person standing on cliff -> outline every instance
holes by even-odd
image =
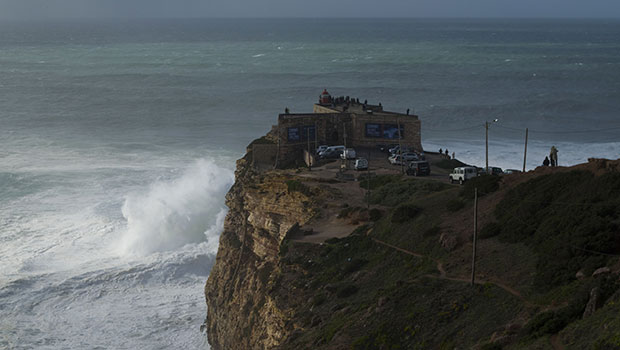
[[[550,162],[549,157],[546,156],[543,162],[543,166],[545,166],[545,167],[550,165]]]
[[[556,167],[554,166],[559,166],[558,161],[558,157],[557,155],[558,151],[556,147],[554,146],[552,146],[550,151],[551,165],[551,166]]]

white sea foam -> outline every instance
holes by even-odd
[[[128,196],[122,208],[123,215],[127,221],[127,229],[124,235],[119,248],[122,253],[127,253],[143,255],[158,251],[173,250],[189,243],[197,243],[207,239],[213,241],[221,229],[226,211],[221,202],[222,198],[234,179],[232,172],[205,160],[200,160],[192,166],[179,178],[170,182],[162,181],[152,184],[147,193],[135,193]]]
[[[589,157],[615,159],[620,158],[620,142],[590,143],[577,144],[569,142],[549,142],[537,140],[528,142],[528,146],[526,170],[531,170],[541,165],[545,157],[549,155],[551,145],[555,145],[559,151],[559,165],[564,166],[570,166],[587,162]],[[435,139],[423,142],[424,150],[436,152],[441,148],[449,150],[451,156],[453,151],[457,159],[471,165],[485,166],[485,146],[484,141],[460,140],[443,140]],[[489,165],[501,167],[505,169],[522,169],[525,145],[516,141],[490,141],[489,146]]]

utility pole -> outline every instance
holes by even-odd
[[[311,172],[312,164],[312,156],[310,152],[310,147],[309,132],[310,128],[308,127],[306,127],[307,137],[307,147],[308,163],[308,167]]]
[[[478,203],[477,188],[475,188],[474,205],[474,224],[473,245],[472,264],[471,285],[474,286],[475,282],[475,264],[476,258],[477,230],[477,219]]]
[[[488,132],[490,124],[488,121],[485,121],[485,129],[486,133],[485,142],[485,148],[486,152],[485,156],[486,162],[486,174],[489,174],[488,152]],[[493,120],[494,123],[498,121],[497,117],[496,119]]]
[[[488,154],[488,136],[489,122],[487,121],[485,121],[485,153],[486,167],[485,167],[487,176],[489,173]],[[473,281],[472,279],[472,283],[473,285]]]
[[[315,123],[314,131],[315,135],[315,142],[314,149],[316,150],[318,147],[318,128],[316,120]]]
[[[523,172],[527,171],[526,170],[526,161],[527,153],[528,135],[528,128],[526,128],[525,139],[525,144],[524,157],[523,168]]]
[[[371,153],[370,148],[368,152],[367,171],[366,170],[367,178],[367,210],[370,211],[370,196],[371,192],[370,183],[370,171],[369,173],[370,167],[370,159]]]
[[[274,169],[277,169],[278,165],[280,150],[280,146],[281,132],[280,127],[278,122],[277,137],[277,149],[274,166]]]
[[[398,153],[400,160],[401,169],[401,173],[404,174],[404,169],[403,158],[402,154],[401,131],[400,126],[399,119],[397,119],[398,134],[399,142],[399,149]]]

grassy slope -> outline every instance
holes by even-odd
[[[559,339],[569,348],[581,348],[587,338],[603,349],[617,349],[620,343],[618,319],[619,302],[617,277],[575,279],[575,273],[582,269],[588,277],[594,268],[613,264],[614,258],[577,249],[575,247],[612,254],[620,254],[618,223],[620,215],[620,203],[615,194],[620,193],[620,174],[595,176],[588,172],[563,172],[537,177],[515,186],[499,186],[498,178],[488,177],[462,188],[419,179],[402,179],[398,176],[380,177],[371,182],[373,203],[390,208],[381,219],[345,239],[331,241],[323,246],[284,242],[282,248],[281,276],[274,289],[283,305],[292,305],[299,330],[287,342],[285,348],[306,347],[338,349],[450,349],[477,345],[488,348],[549,348],[549,336],[561,331]],[[468,276],[471,245],[464,243],[449,253],[438,244],[443,220],[447,216],[471,211],[472,186],[478,187],[480,195],[500,193],[502,198],[482,232],[484,238],[479,243],[479,274],[484,279],[503,283],[521,292],[522,299],[493,284],[478,285],[473,288],[464,282],[441,279],[435,261],[442,261],[450,277]],[[580,321],[590,290],[596,286],[600,288],[605,306],[590,318]],[[373,238],[428,257],[415,257],[378,244]],[[488,343],[495,332],[495,337],[503,339],[492,346]]]

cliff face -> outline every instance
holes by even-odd
[[[273,287],[277,273],[280,244],[295,224],[303,225],[317,212],[309,198],[300,191],[290,190],[289,177],[277,171],[258,173],[253,170],[246,158],[237,161],[236,181],[225,198],[229,210],[221,237],[215,266],[211,272],[205,288],[205,294],[208,308],[207,323],[208,338],[213,349],[268,349],[278,346],[284,337],[286,325],[291,315],[285,306],[278,305],[269,292]]]
[[[617,315],[620,303],[620,201],[620,161],[595,160],[570,168],[542,167],[526,174],[481,177],[460,186],[394,174],[378,175],[369,182],[335,182],[336,167],[315,168],[310,172],[299,169],[256,171],[250,163],[251,153],[237,162],[236,181],[226,197],[229,209],[215,264],[205,288],[208,311],[206,328],[212,349],[408,349],[475,348],[550,349],[613,348],[620,347]],[[473,192],[478,188],[478,223],[482,223],[477,245],[476,286],[470,286],[471,231],[461,229],[472,226]],[[367,210],[359,187],[370,186],[372,209]],[[446,246],[446,237],[455,237],[454,245]]]

